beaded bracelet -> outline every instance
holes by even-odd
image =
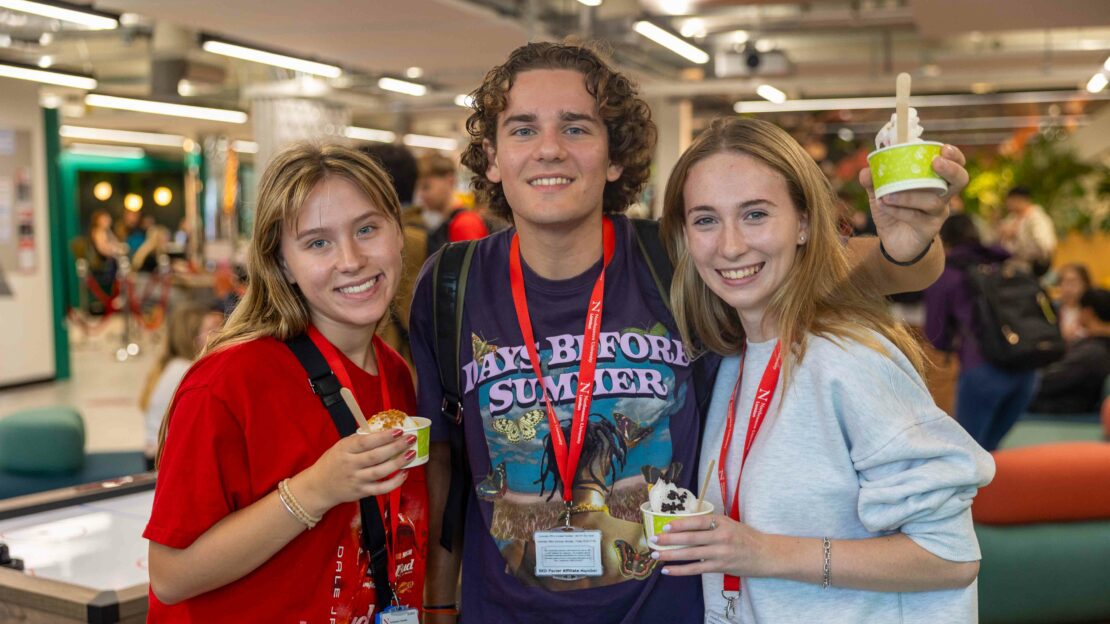
[[[822,542],[823,546],[824,561],[823,574],[822,589],[828,589],[830,585],[831,561],[831,543],[830,538],[824,537]]]
[[[279,498],[289,513],[300,522],[310,529],[314,528],[321,518],[312,516],[301,506],[289,488],[290,479],[288,478],[279,483],[278,488]]]

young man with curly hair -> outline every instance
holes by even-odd
[[[474,187],[488,199],[491,211],[515,225],[476,243],[463,305],[459,365],[463,432],[473,487],[451,551],[439,546],[441,515],[451,478],[448,441],[453,426],[444,413],[435,347],[432,260],[424,268],[414,296],[410,329],[419,385],[418,413],[432,419],[432,456],[427,470],[432,510],[426,622],[455,622],[459,565],[462,560],[462,622],[703,622],[701,587],[696,577],[661,576],[642,532],[640,505],[647,500],[647,485],[662,476],[692,489],[700,431],[691,364],[624,212],[647,181],[657,133],[648,108],[628,78],[612,70],[593,50],[573,45],[533,42],[514,51],[505,63],[491,70],[475,94],[474,112],[466,124],[472,138],[461,159],[475,174]],[[919,289],[939,275],[943,260],[938,244],[926,251],[943,220],[946,198],[909,193],[890,206],[872,204],[887,255],[894,261],[918,260],[908,269],[882,258],[876,239],[849,244],[866,277],[895,292]],[[958,151],[948,147],[937,168],[959,190],[968,180]]]

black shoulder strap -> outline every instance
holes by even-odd
[[[463,307],[468,275],[477,241],[461,241],[445,245],[433,263],[433,315],[435,355],[439,370],[440,384],[443,393],[442,414],[454,425],[448,428],[451,453],[451,480],[443,516],[440,543],[447,551],[452,551],[455,535],[463,529],[467,500],[472,481],[466,449],[463,427],[463,404],[460,371]]]
[[[310,386],[327,409],[340,436],[345,437],[357,431],[357,423],[340,394],[341,385],[320,351],[305,333],[285,341],[287,345],[297,358],[308,375]],[[392,589],[388,577],[388,554],[386,548],[385,530],[375,497],[371,496],[359,500],[362,525],[362,539],[363,547],[369,555],[371,575],[374,581],[377,605],[388,605],[393,600]]]
[[[674,267],[663,245],[658,221],[632,218],[631,222],[638,247],[647,264],[658,292],[668,310],[671,310],[670,289],[674,271]],[[715,370],[706,357],[699,357],[692,362],[696,403],[703,428],[711,396]]]

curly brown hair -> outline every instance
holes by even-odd
[[[537,42],[522,46],[513,51],[505,63],[490,70],[479,88],[472,93],[474,111],[465,123],[471,138],[461,157],[461,162],[474,173],[472,185],[479,197],[487,200],[491,213],[512,222],[512,212],[500,184],[491,181],[485,176],[491,162],[483,146],[484,139],[496,146],[497,117],[506,108],[508,94],[517,75],[528,70],[561,69],[575,70],[583,74],[587,91],[597,102],[599,114],[607,130],[610,162],[624,168],[617,181],[607,183],[604,190],[603,211],[607,214],[621,213],[637,199],[649,176],[652,153],[656,144],[657,131],[647,103],[639,97],[635,85],[626,77],[610,68],[594,49],[585,46],[547,42]]]

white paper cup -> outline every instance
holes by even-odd
[[[409,416],[416,423],[416,427],[408,427],[402,429],[405,435],[415,434],[417,437],[415,445],[416,454],[407,464],[402,467],[404,469],[416,467],[427,463],[429,458],[430,430],[431,420],[423,417]],[[360,427],[356,433],[363,434],[371,433]]]
[[[714,507],[712,503],[702,500],[700,511],[692,513],[679,514],[665,513],[657,513],[652,511],[650,501],[646,501],[639,507],[642,513],[644,530],[647,540],[648,547],[655,550],[675,550],[687,547],[683,545],[659,545],[651,541],[652,536],[663,533],[663,526],[674,520],[707,515],[714,513]]]

